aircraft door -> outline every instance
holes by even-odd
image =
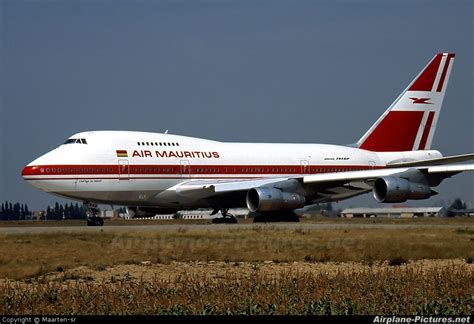
[[[305,160],[301,160],[301,173],[304,174],[308,174],[310,173],[309,162],[310,161]]]
[[[371,169],[375,169],[376,165],[375,161],[368,161],[369,167]]]
[[[180,163],[180,171],[182,178],[189,178],[190,176],[190,164],[188,160],[181,160]]]
[[[129,161],[125,159],[122,159],[118,161],[119,177],[120,180],[129,180],[130,173],[129,172]]]

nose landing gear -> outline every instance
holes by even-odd
[[[85,202],[84,201],[83,206],[86,211],[87,217],[87,225],[90,226],[103,226],[104,224],[103,218],[98,215],[100,215],[100,211],[97,206],[97,204],[89,202]]]

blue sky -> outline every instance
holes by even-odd
[[[34,189],[22,180],[20,173],[23,166],[61,143],[75,132],[105,129],[168,132],[225,141],[288,142],[347,144],[356,142],[429,60],[439,51],[455,51],[456,57],[433,145],[445,155],[474,152],[473,39],[473,1],[131,1],[45,1],[0,0],[0,83],[0,200],[28,202],[32,208],[41,208],[59,199]],[[441,193],[423,204],[438,204],[459,197],[474,203],[474,175],[462,174],[447,180],[435,190]],[[339,204],[343,206],[377,205],[369,195]]]

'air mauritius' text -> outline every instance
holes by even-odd
[[[213,159],[213,158],[217,159],[220,157],[218,152],[191,151],[157,151],[153,152],[148,150],[134,150],[132,156],[133,157],[140,157],[144,158],[146,157],[169,158],[196,158]]]

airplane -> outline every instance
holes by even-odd
[[[392,104],[355,144],[349,145],[269,143],[230,143],[169,134],[128,131],[91,131],[75,134],[58,147],[28,164],[22,171],[23,178],[33,186],[48,193],[82,201],[86,207],[90,225],[104,225],[97,213],[97,204],[122,205],[135,217],[149,217],[158,214],[169,214],[186,209],[211,208],[214,214],[221,212],[223,221],[235,222],[235,218],[229,214],[229,208],[247,207],[249,211],[268,220],[309,205],[343,200],[370,192],[378,202],[397,203],[413,200],[427,199],[438,193],[431,188],[437,186],[445,179],[465,171],[474,171],[474,164],[457,164],[474,159],[474,153],[444,157],[439,151],[430,149],[454,60],[455,53],[437,53]]]

